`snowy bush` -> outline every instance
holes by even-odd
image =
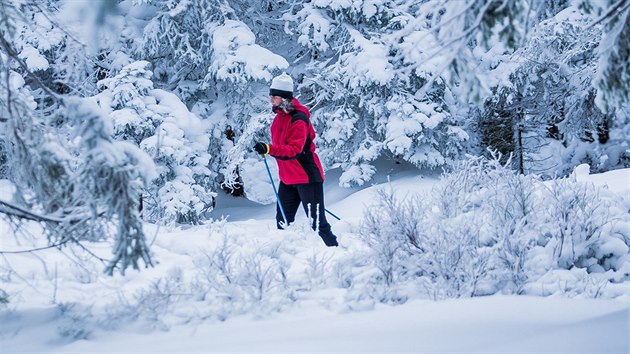
[[[494,159],[470,158],[446,174],[430,194],[396,201],[393,191],[378,191],[376,204],[366,210],[360,236],[372,252],[371,263],[379,270],[383,285],[388,286],[415,283],[425,289],[425,295],[437,299],[498,293],[537,293],[538,285],[564,270],[583,275],[574,277],[570,286],[547,288],[547,291],[574,292],[599,296],[602,287],[622,281],[628,277],[627,266],[630,256],[630,239],[626,225],[619,222],[628,216],[623,206],[628,202],[610,196],[602,197],[601,190],[576,180],[576,174],[569,178],[543,182],[532,176],[519,175],[508,167],[510,162],[501,163],[501,155],[495,155]]]
[[[570,269],[575,266],[579,268],[587,268],[591,272],[605,271],[614,268],[619,268],[618,258],[628,253],[628,248],[624,246],[623,241],[615,238],[602,237],[603,228],[608,222],[609,205],[600,196],[596,188],[576,181],[574,175],[570,178],[551,181],[546,198],[548,207],[546,235],[550,240],[546,247],[553,249],[553,258],[559,268]],[[622,243],[615,246],[615,239]]]
[[[393,190],[386,192],[381,190],[377,197],[379,201],[366,212],[360,235],[362,240],[373,250],[373,263],[380,272],[380,276],[383,280],[383,285],[388,286],[408,281],[417,281],[421,277],[426,291],[431,297],[439,299],[449,297],[471,296],[477,294],[477,284],[484,280],[488,272],[489,253],[480,244],[480,225],[474,213],[462,214],[451,217],[443,216],[439,211],[422,201],[426,199],[417,196],[400,202],[395,199]],[[400,294],[394,290],[393,294],[399,298]],[[447,188],[456,187],[452,184],[446,184]]]
[[[55,306],[61,321],[57,328],[60,337],[68,341],[85,340],[90,337],[93,319],[90,306],[86,308],[76,303],[60,303]]]
[[[173,324],[208,319],[222,321],[235,316],[246,314],[264,316],[288,306],[296,300],[295,293],[298,288],[305,289],[307,284],[306,280],[297,278],[290,266],[282,258],[284,251],[279,244],[255,244],[252,249],[241,249],[239,236],[226,234],[224,219],[210,224],[211,237],[215,239],[211,246],[192,255],[191,259],[195,271],[186,275],[178,268],[174,268],[138,290],[131,299],[122,299],[123,306],[116,304],[111,316],[129,320],[142,320],[166,330]]]
[[[166,275],[153,281],[150,285],[138,291],[134,296],[133,303],[135,304],[132,309],[128,309],[137,317],[162,329],[168,329],[168,325],[165,318],[172,314],[174,308],[181,300],[189,298],[189,293],[185,285],[182,270],[178,268],[173,268],[168,271]]]
[[[410,201],[399,201],[395,196],[394,191],[390,188],[389,190],[379,189],[375,197],[377,202],[366,210],[361,226],[360,237],[373,251],[375,265],[381,273],[385,285],[390,286],[398,280],[404,267],[401,261],[405,254],[416,252],[421,248],[420,244],[426,236],[423,229],[421,209],[416,200]]]

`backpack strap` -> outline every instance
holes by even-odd
[[[290,114],[292,118],[291,123],[293,123],[299,120],[303,121],[307,124],[307,128],[311,126],[311,123],[309,119],[305,113],[301,111],[297,110],[294,110],[289,113]],[[305,144],[302,150],[302,154],[309,152],[312,144],[312,140],[309,132],[306,139]]]

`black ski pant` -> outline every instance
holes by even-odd
[[[327,246],[337,246],[336,236],[332,233],[330,223],[326,220],[324,201],[323,183],[319,182],[303,184],[288,185],[280,182],[278,193],[279,202],[282,206],[287,218],[286,223],[290,224],[294,222],[296,214],[301,203],[307,215],[312,222],[312,228],[317,231]],[[277,227],[282,230],[283,215],[278,204],[276,214]]]

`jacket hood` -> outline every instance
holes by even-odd
[[[306,114],[309,119],[310,117],[310,112],[307,107],[306,107],[299,102],[296,98],[293,98],[291,102],[294,109],[297,110],[298,110]]]

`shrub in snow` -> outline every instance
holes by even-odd
[[[123,306],[116,305],[117,309],[113,310],[111,317],[121,317],[131,320],[141,319],[165,329],[176,323],[207,319],[223,321],[231,317],[244,314],[263,316],[276,311],[294,302],[296,289],[307,289],[307,279],[298,278],[291,266],[282,257],[285,252],[280,243],[270,244],[254,244],[245,248],[241,245],[248,242],[244,237],[250,239],[251,235],[227,234],[225,220],[219,220],[210,224],[210,231],[213,242],[205,249],[192,256],[195,272],[185,274],[179,269],[173,269],[137,291],[132,299],[122,299]]]
[[[537,202],[535,198],[536,177],[521,175],[509,168],[510,160],[505,161],[499,153],[491,152],[492,159],[470,157],[459,164],[445,176],[434,194],[434,199],[438,201],[439,211],[446,210],[451,217],[471,218],[466,223],[473,226],[472,233],[477,235],[474,241],[478,243],[476,247],[483,247],[488,258],[486,266],[489,271],[488,278],[482,280],[480,285],[484,285],[486,289],[480,292],[495,292],[502,288],[506,288],[511,292],[519,292],[521,285],[527,281],[525,266],[528,251],[532,248],[536,240],[537,231],[531,229],[536,218]],[[440,197],[445,194],[447,198]]]
[[[367,209],[360,233],[361,238],[372,251],[371,263],[375,266],[384,285],[415,283],[424,288],[425,294],[434,298],[442,298],[490,294],[498,292],[515,293],[537,293],[535,284],[548,283],[547,279],[560,270],[569,270],[574,274],[583,274],[572,279],[572,285],[562,288],[549,288],[545,291],[578,292],[600,297],[603,286],[617,283],[628,278],[628,262],[630,258],[630,237],[623,221],[627,214],[621,201],[610,195],[604,198],[594,186],[577,181],[575,177],[543,182],[532,176],[519,175],[500,162],[501,157],[496,155],[494,159],[470,158],[445,175],[431,194],[400,201],[396,200],[393,192],[379,192],[375,205]]]
[[[630,240],[627,224],[627,200],[579,180],[577,170],[568,178],[551,182],[543,189],[545,205],[553,206],[541,217],[541,223],[546,223],[541,227],[549,243],[540,245],[532,251],[541,256],[551,260],[554,264],[564,269],[583,268],[590,274],[604,274],[608,280],[615,283],[628,278],[627,264],[630,260]]]
[[[523,292],[530,295],[543,296],[548,296],[556,294],[561,294],[572,297],[598,298],[603,295],[610,282],[606,277],[602,277],[597,274],[593,275],[589,274],[587,270],[583,268],[573,268],[569,270],[565,269],[553,269],[534,281],[526,284],[523,289]]]
[[[411,253],[418,249],[424,235],[419,205],[412,201],[400,201],[395,197],[393,189],[378,189],[376,197],[377,202],[366,210],[361,226],[360,233],[361,240],[366,243],[374,253],[374,263],[380,272],[385,285],[389,286],[397,281],[404,266],[401,261],[405,254]]]
[[[488,160],[481,158],[471,158],[455,166],[451,172],[445,174],[439,184],[435,187],[426,203],[423,228],[427,229],[424,242],[419,244],[424,251],[419,262],[424,275],[429,281],[424,283],[431,297],[440,298],[482,295],[498,291],[497,284],[501,282],[502,268],[497,256],[497,250],[503,235],[492,235],[491,210],[487,209],[489,198],[497,191],[492,189],[494,184],[510,171],[499,164],[498,159]]]
[[[604,263],[603,252],[597,252],[599,241],[601,237],[602,228],[608,221],[608,212],[609,208],[599,196],[596,189],[583,183],[578,183],[574,177],[560,180],[553,180],[549,185],[549,189],[546,198],[549,204],[548,226],[546,235],[549,239],[548,247],[553,249],[553,257],[559,268],[569,269],[575,266],[582,268],[589,267],[594,271],[600,270],[595,267],[601,267],[596,256]]]
[[[173,268],[168,271],[166,275],[155,280],[147,287],[141,289],[134,295],[133,308],[129,309],[134,316],[165,330],[170,327],[165,322],[165,318],[170,315],[174,308],[181,300],[189,298],[189,293],[186,287],[181,269],[177,268]]]
[[[184,104],[174,95],[163,90],[153,89],[152,74],[147,61],[138,61],[125,66],[116,76],[99,81],[99,87],[103,90],[98,96],[100,104],[110,110],[110,117],[114,124],[114,135],[116,139],[129,141],[139,146],[153,158],[158,170],[158,177],[152,181],[153,187],[144,191],[145,210],[144,214],[151,221],[186,223],[199,223],[202,213],[212,209],[215,195],[210,189],[216,174],[207,168],[212,156],[207,152],[209,143],[205,127],[201,120],[188,110]]]
[[[64,339],[69,341],[84,340],[88,339],[91,334],[93,322],[93,318],[90,307],[87,308],[76,303],[59,303],[56,307],[59,316],[61,320],[57,328],[59,336]]]

